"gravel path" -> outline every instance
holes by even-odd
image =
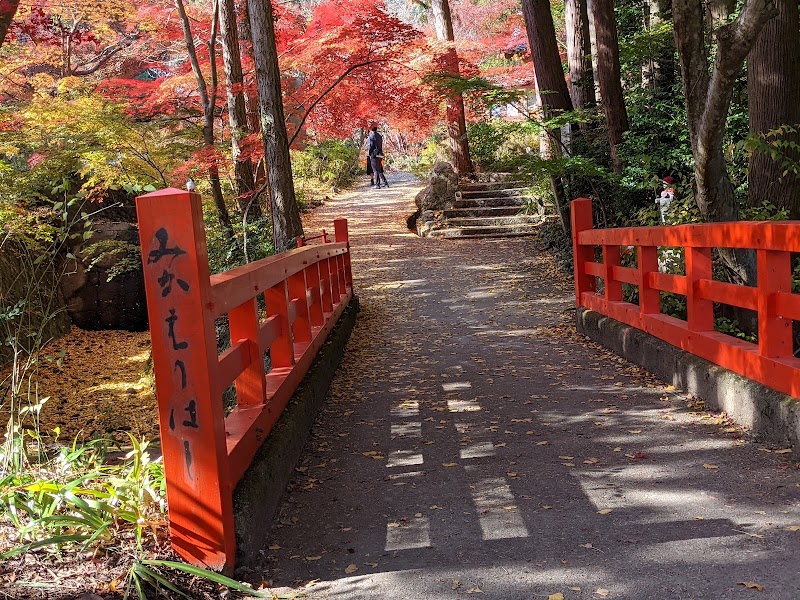
[[[748,442],[723,416],[711,414],[630,364],[579,338],[572,329],[572,288],[533,239],[450,241],[417,238],[404,228],[419,183],[396,175],[389,190],[361,189],[326,204],[307,218],[307,233],[341,215],[350,218],[355,284],[363,309],[341,367],[278,516],[261,572],[249,574],[254,581],[270,580],[274,586],[301,586],[307,597],[323,599],[469,599],[526,600],[534,598],[664,600],[759,598],[794,600],[800,597],[800,474],[797,455]]]

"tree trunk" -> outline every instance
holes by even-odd
[[[261,124],[268,184],[270,190],[275,252],[282,252],[294,247],[296,238],[303,235],[303,230],[296,198],[292,175],[288,139],[286,131],[272,7],[269,0],[248,0],[248,4],[259,98]]]
[[[737,19],[716,29],[717,51],[713,68],[709,74],[709,51],[706,45],[706,36],[702,0],[675,0],[673,7],[676,45],[679,51],[690,135],[695,165],[696,202],[705,221],[726,221],[738,219],[738,210],[734,200],[733,188],[727,173],[722,144],[734,84],[740,73],[746,56],[771,14],[768,10],[768,0],[746,0]]]
[[[450,93],[447,102],[447,122],[454,169],[459,174],[466,174],[474,172],[474,167],[471,160],[467,137],[463,96],[460,91]],[[433,19],[438,39],[453,44],[455,40],[450,9],[448,0],[432,0]],[[454,46],[447,51],[446,62],[449,73],[457,77],[460,73],[458,57]]]
[[[175,0],[175,5],[181,21],[188,55],[197,84],[204,118],[203,133],[204,148],[211,150],[208,168],[213,198],[217,215],[221,226],[230,244],[235,245],[235,236],[230,217],[224,199],[221,187],[217,161],[214,155],[215,142],[214,129],[214,111],[216,103],[216,97],[217,77],[215,49],[218,19],[216,3],[213,19],[212,32],[209,44],[211,71],[211,88],[210,92],[204,75],[200,66],[189,19],[182,0]]]
[[[5,0],[0,3],[0,48],[3,45],[9,28],[15,16],[21,0]]]
[[[598,69],[596,75],[599,83],[606,122],[607,133],[614,172],[621,173],[622,165],[617,152],[617,147],[623,139],[623,134],[628,128],[628,118],[622,89],[619,56],[619,49],[613,0],[593,0],[594,19],[597,42],[598,61]]]
[[[522,7],[533,61],[535,77],[546,118],[549,118],[560,112],[573,110],[573,105],[567,87],[557,43],[549,0],[522,0]]]
[[[649,59],[643,67],[642,72],[643,84],[651,90],[655,96],[670,93],[675,71],[674,55],[675,49],[673,40],[669,39],[669,42],[653,50]],[[662,25],[667,20],[671,20],[672,16],[671,4],[670,0],[648,0],[646,5],[645,22],[645,28],[652,32]]]
[[[747,58],[747,77],[750,126],[751,133],[764,133],[784,125],[797,126],[800,122],[800,38],[800,21],[797,2],[789,0],[774,0],[779,14],[766,24]],[[750,159],[748,179],[749,204],[756,207],[766,200],[781,208],[787,209],[792,219],[800,219],[800,177],[793,174],[782,175],[784,168],[767,154],[755,152]],[[779,138],[791,142],[800,143],[800,135],[790,133]],[[796,151],[788,151],[789,157],[797,161],[800,157]]]
[[[573,107],[564,75],[563,68],[558,48],[549,0],[522,0],[522,7],[533,61],[536,89],[541,105],[543,119],[551,118],[562,112],[571,111]],[[562,185],[558,177],[551,175],[550,180],[553,197],[565,234],[569,229],[568,206],[562,198]],[[547,132],[548,140],[541,142],[541,153],[544,159],[555,158],[561,155],[560,128]]]
[[[709,58],[703,0],[673,0],[673,14],[676,46],[679,52],[690,136],[695,164],[695,199],[704,221],[727,221],[739,219],[732,183],[728,177],[723,149],[725,127],[734,85],[741,71],[745,59],[765,24],[771,16],[770,0],[746,0],[735,20],[729,21],[720,2],[713,11],[720,24],[716,31],[717,50],[713,68],[709,70]],[[754,281],[754,268],[751,253],[725,251],[719,253],[729,271],[728,277],[732,282],[745,283]]]
[[[244,82],[234,0],[220,0],[220,24],[224,70],[225,71],[228,114],[231,131],[231,142],[237,203],[244,217],[249,221],[258,220],[262,215],[260,206],[254,194],[256,186],[253,165],[249,157],[241,158],[241,140],[249,134],[244,94]]]
[[[587,0],[565,0],[565,20],[567,51],[570,79],[570,96],[574,108],[590,108],[596,104],[595,88],[592,64],[591,44],[587,6]]]

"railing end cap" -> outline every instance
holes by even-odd
[[[183,189],[171,187],[169,188],[163,189],[148,193],[137,196],[137,198],[150,198],[162,196],[166,196],[187,195],[193,193]]]

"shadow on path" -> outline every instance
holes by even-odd
[[[686,405],[686,400],[636,367],[577,337],[566,324],[573,315],[571,288],[532,238],[456,241],[421,239],[404,229],[419,185],[408,176],[385,190],[360,189],[314,211],[307,219],[308,234],[340,215],[350,218],[355,284],[363,309],[342,365],[280,511],[261,572],[249,574],[254,581],[271,580],[275,586],[295,586],[319,579],[305,590],[309,598],[468,599],[527,600],[561,592],[566,598],[655,599],[800,598],[800,533],[789,529],[800,524],[800,480],[795,459],[746,442],[722,419]],[[736,582],[756,582],[767,590],[763,595]]]

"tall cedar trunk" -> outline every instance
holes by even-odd
[[[567,51],[567,55],[570,77],[570,96],[574,108],[590,108],[596,104],[595,87],[592,64],[591,45],[587,5],[587,0],[565,0],[565,20]]]
[[[643,84],[647,87],[657,96],[663,95],[671,92],[675,68],[674,55],[675,51],[674,42],[671,38],[654,50],[648,60],[644,65],[642,71]],[[670,0],[648,0],[646,5],[645,22],[645,27],[652,33],[666,21],[672,18],[671,4]]]
[[[215,49],[218,19],[216,3],[214,13],[211,38],[209,44],[211,71],[211,91],[200,66],[189,19],[182,0],[175,0],[175,5],[181,20],[186,46],[193,72],[195,76],[204,117],[203,132],[204,147],[209,151],[209,163],[208,168],[213,198],[218,219],[230,244],[235,245],[235,236],[230,216],[225,203],[220,181],[218,165],[215,157],[214,114],[216,102],[216,92],[217,78]]]
[[[5,0],[0,3],[0,47],[3,45],[9,28],[15,16],[21,0]]]
[[[271,200],[274,245],[276,252],[282,252],[294,247],[296,238],[303,235],[303,230],[296,198],[292,175],[288,139],[286,131],[272,7],[269,0],[248,0],[248,4],[259,98],[261,124],[268,184]]]
[[[464,101],[461,92],[452,92],[447,100],[447,122],[454,169],[460,174],[466,174],[474,172],[474,167],[471,160],[466,130]],[[432,0],[433,19],[438,39],[452,43],[455,41],[450,9],[448,0]],[[452,75],[459,76],[459,63],[456,51],[453,47],[448,50],[446,57],[447,68]]]
[[[592,63],[593,72],[595,75],[595,94],[597,102],[602,103],[602,98],[597,81],[596,75],[598,71],[596,28],[594,21],[594,0],[587,0],[587,10],[588,16]]]
[[[794,126],[800,124],[800,47],[798,7],[796,0],[774,0],[779,14],[766,24],[747,58],[747,75],[750,128],[751,133],[763,133],[787,124]],[[750,160],[748,180],[749,203],[754,206],[759,205],[766,199],[778,207],[787,209],[792,219],[800,219],[800,176],[789,174],[782,178],[783,169],[780,163],[763,153],[754,153]],[[800,143],[800,135],[788,134],[780,138],[790,142]],[[796,161],[800,157],[797,152],[789,152],[789,156]]]
[[[549,0],[522,0],[522,5],[534,68],[535,82],[541,105],[544,118],[550,118],[563,111],[571,111],[573,107],[564,75],[556,38]],[[563,229],[567,233],[569,229],[568,205],[563,199],[563,185],[558,177],[550,175],[551,188]],[[548,131],[549,144],[544,146],[542,154],[544,158],[555,158],[561,155],[560,130]]]
[[[227,84],[226,88],[229,123],[231,130],[231,141],[237,202],[242,213],[249,222],[257,220],[263,216],[255,194],[255,178],[253,166],[249,157],[241,158],[241,140],[249,134],[244,94],[244,82],[234,0],[220,0],[220,25],[224,68]]]
[[[573,105],[567,87],[562,64],[557,44],[549,0],[522,0],[522,6],[533,62],[535,76],[546,118],[552,117],[559,112],[573,110]]]
[[[596,75],[599,83],[606,122],[607,132],[612,162],[615,172],[621,172],[622,166],[618,156],[617,147],[623,139],[623,134],[629,127],[621,81],[619,54],[619,48],[613,0],[593,0],[594,19],[597,42],[597,71]]]
[[[248,73],[246,80],[245,100],[248,128],[249,132],[260,132],[261,124],[259,114],[258,91],[251,73]],[[239,42],[244,54],[249,60],[251,64],[254,64],[253,46],[252,39],[252,30],[250,24],[249,12],[245,9],[239,20]],[[256,181],[261,177],[257,174]]]
[[[720,25],[716,30],[717,48],[713,68],[709,70],[709,54],[703,0],[673,0],[673,15],[675,34],[675,43],[679,53],[689,129],[695,166],[695,200],[705,221],[729,221],[738,219],[739,214],[732,184],[728,176],[723,149],[724,132],[734,85],[741,71],[745,59],[765,24],[771,16],[771,0],[746,0],[735,20],[729,21],[726,14],[717,15]],[[722,251],[720,255],[728,269],[728,280],[741,283],[754,282],[754,271],[752,253]],[[713,10],[723,10],[721,2]]]

